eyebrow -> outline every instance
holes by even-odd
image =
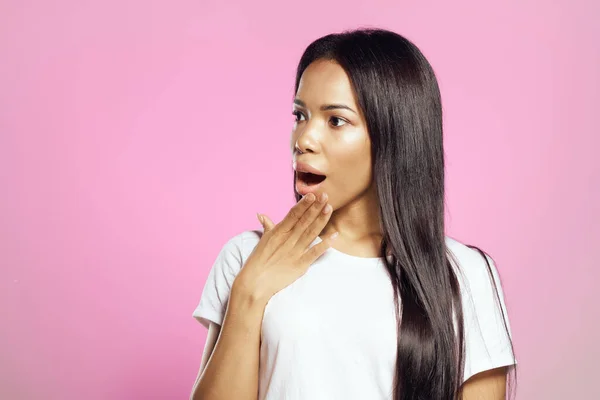
[[[353,109],[343,104],[325,104],[320,107],[321,112],[322,111],[326,111],[336,109],[345,109],[357,114]],[[294,99],[294,104],[296,104],[302,107],[307,108],[305,103],[302,100],[298,99]]]

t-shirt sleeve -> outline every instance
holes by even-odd
[[[233,283],[243,264],[242,250],[243,240],[242,233],[230,239],[222,248],[216,258],[211,268],[202,292],[199,303],[193,312],[192,316],[204,326],[208,328],[211,321],[217,324],[222,325],[229,298],[230,291]]]
[[[512,336],[502,288],[498,272],[492,259],[486,256],[491,268],[491,277],[490,271],[482,256],[477,252],[475,256],[478,260],[471,267],[466,275],[468,284],[463,291],[464,333],[465,339],[465,365],[463,382],[478,373],[503,366],[511,366],[516,364],[513,354],[510,340]]]

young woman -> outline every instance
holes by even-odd
[[[199,303],[193,314],[209,331],[201,365],[191,398],[206,400],[338,400],[393,400],[505,399],[507,376],[516,364],[501,286],[495,265],[485,252],[444,235],[444,157],[442,135],[442,110],[438,85],[432,68],[418,48],[399,34],[379,29],[362,29],[324,36],[308,46],[299,63],[295,83],[293,113],[295,120],[291,136],[296,204],[282,221],[275,225],[266,215],[259,215],[263,230],[245,231],[231,238],[223,247],[210,272]]]

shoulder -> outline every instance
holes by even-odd
[[[507,320],[504,292],[500,279],[499,273],[493,260],[487,253],[471,247],[452,238],[447,238],[447,247],[454,259],[458,264],[455,269],[460,288],[464,317],[467,323],[467,330],[477,326],[487,329],[486,327],[502,327],[502,319]],[[470,320],[478,322],[475,324],[468,324]]]
[[[451,262],[457,272],[457,276],[461,282],[470,286],[482,284],[491,283],[491,278],[498,279],[498,274],[494,260],[485,251],[474,248],[452,237],[446,236],[446,246],[451,257]]]
[[[447,249],[459,283],[464,306],[468,309],[476,306],[482,312],[486,312],[495,307],[494,301],[499,300],[504,308],[504,293],[498,269],[494,260],[487,252],[460,242],[454,238],[446,237]]]
[[[447,249],[455,256],[460,264],[465,267],[476,268],[485,265],[485,261],[482,256],[480,252],[455,238],[448,236],[445,237],[446,245]]]
[[[239,263],[243,264],[255,248],[263,234],[263,229],[259,230],[246,230],[233,235],[226,241],[221,250],[221,255],[227,258],[232,258],[237,259]]]
[[[512,346],[510,325],[500,279],[494,260],[485,251],[473,248],[453,238],[446,237],[447,248],[460,286],[461,299],[464,325],[465,353],[465,365],[463,381],[480,372],[516,363]]]

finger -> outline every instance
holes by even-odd
[[[327,224],[332,214],[332,207],[330,204],[326,204],[321,210],[316,217],[312,222],[304,231],[299,237],[296,243],[296,250],[303,253],[306,249],[315,239],[323,230],[323,229]]]
[[[307,268],[311,265],[330,247],[331,247],[332,243],[338,235],[338,232],[336,232],[331,235],[327,237],[319,243],[313,246],[303,254],[300,258],[299,263],[302,268]]]
[[[297,203],[292,207],[286,216],[278,225],[278,229],[285,233],[289,232],[293,228],[303,215],[309,208],[315,200],[316,198],[313,193],[310,193],[305,196]]]
[[[264,215],[261,214],[261,218],[262,217],[264,222],[263,223],[264,232],[266,233],[274,228],[275,224],[272,222],[268,216]]]
[[[296,246],[297,242],[302,239],[306,231],[323,213],[324,208],[327,207],[327,201],[328,197],[324,192],[319,198],[304,214],[292,230],[291,234],[286,243],[292,246]],[[306,248],[305,246],[298,250],[298,253],[302,254]],[[311,241],[312,241],[320,231],[312,237]]]

